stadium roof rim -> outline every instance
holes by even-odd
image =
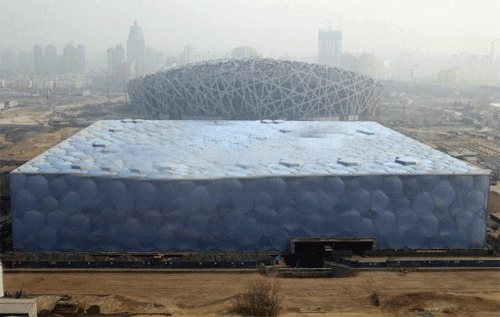
[[[324,64],[313,63],[301,61],[295,61],[283,59],[257,57],[249,58],[243,57],[241,58],[227,58],[215,59],[178,65],[167,67],[152,74],[148,74],[134,79],[133,80],[139,79],[160,73],[165,73],[170,71],[175,70],[186,68],[191,68],[199,66],[215,65],[223,63],[238,62],[246,62],[251,61],[266,62],[287,63],[291,63],[309,65],[321,68],[329,69],[333,69],[338,71],[356,75],[364,76],[368,78],[372,78],[371,77],[352,71],[338,67],[335,67]]]

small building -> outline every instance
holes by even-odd
[[[12,316],[17,317],[37,317],[37,307],[35,299],[26,299],[4,298],[0,298],[0,317],[8,317]]]
[[[454,67],[449,69],[444,70],[440,70],[438,73],[438,80],[441,85],[452,85],[458,83],[462,80],[462,76],[461,69],[458,67]]]
[[[19,106],[18,105],[18,101],[16,100],[3,100],[5,101],[0,101],[0,109],[8,109]]]
[[[7,101],[5,104],[6,108],[10,108],[17,107],[18,105],[18,101],[16,100],[9,100],[11,101]]]

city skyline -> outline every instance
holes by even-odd
[[[138,1],[126,0],[119,3],[108,1],[87,1],[83,4],[45,0],[16,2],[1,0],[0,7],[3,16],[0,22],[0,49],[27,50],[35,44],[47,45],[52,44],[60,51],[69,40],[83,44],[91,54],[100,53],[117,44],[125,42],[130,25],[136,20],[142,26],[147,46],[162,51],[179,52],[188,44],[203,50],[219,52],[226,52],[238,46],[249,46],[266,55],[311,56],[316,55],[318,40],[317,35],[318,29],[329,25],[343,32],[343,48],[344,52],[361,53],[390,54],[411,53],[425,55],[452,55],[464,53],[474,55],[486,55],[490,53],[491,41],[500,37],[500,1],[425,1],[402,3],[391,1],[356,1],[347,3],[334,1],[240,1],[236,2],[220,1]]]
[[[178,66],[191,63],[217,59],[226,59],[233,55],[233,50],[244,47],[251,49],[253,55],[267,58],[323,64],[352,71],[378,79],[411,82],[415,80],[434,81],[442,84],[473,83],[494,84],[498,82],[500,77],[500,56],[499,51],[500,39],[495,39],[487,43],[488,51],[479,56],[469,52],[462,52],[457,54],[427,55],[411,49],[413,45],[409,39],[403,48],[383,50],[356,50],[352,42],[352,34],[346,33],[344,28],[328,21],[321,21],[316,31],[316,37],[307,44],[312,50],[309,55],[294,54],[286,52],[280,54],[274,51],[267,51],[258,45],[248,45],[242,41],[240,46],[233,46],[226,49],[227,43],[234,43],[234,38],[220,43],[220,47],[211,50],[199,45],[188,43],[177,50],[173,47],[167,50],[157,49],[159,41],[154,41],[149,35],[157,31],[157,27],[148,27],[138,21],[142,7],[152,2],[137,3],[137,17],[125,27],[125,36],[110,44],[103,52],[94,52],[86,46],[88,42],[83,41],[79,46],[83,49],[83,62],[78,63],[84,66],[72,67],[67,63],[72,59],[57,56],[58,52],[65,52],[76,38],[75,34],[67,33],[64,46],[60,48],[56,42],[43,44],[37,43],[27,50],[16,50],[11,47],[0,49],[0,72],[5,75],[25,74],[48,75],[76,73],[86,70],[95,71],[107,70],[108,77],[123,86],[128,80],[158,71],[171,66]],[[289,9],[305,3],[299,1],[281,1],[290,4]],[[0,2],[0,9],[7,7],[6,2]],[[52,2],[54,9],[60,9],[60,5]],[[42,0],[42,3],[48,4],[52,1]],[[464,27],[457,25],[457,32]],[[68,50],[64,55],[67,57],[71,55]],[[373,1],[364,1],[371,6]],[[37,48],[46,48],[40,53]],[[120,57],[122,48],[124,56]],[[312,1],[313,5],[320,3]],[[437,1],[442,4],[447,1]],[[4,23],[0,21],[3,30]]]

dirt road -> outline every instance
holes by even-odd
[[[435,316],[500,316],[500,270],[485,271],[411,272],[407,273],[390,271],[379,272],[361,272],[353,277],[337,279],[276,279],[280,284],[283,301],[282,316],[419,316],[422,311],[430,312]],[[100,303],[102,313],[121,312],[126,311],[143,314],[164,313],[187,316],[219,316],[228,313],[234,301],[234,296],[244,291],[248,283],[262,279],[270,279],[257,274],[223,274],[211,273],[189,274],[126,273],[5,273],[4,277],[5,291],[12,292],[22,289],[27,293],[46,294],[70,294],[86,307],[94,303]],[[39,308],[51,308],[57,296],[39,297]],[[375,293],[379,296],[380,306],[375,306],[370,296]]]

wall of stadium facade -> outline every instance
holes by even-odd
[[[131,101],[143,115],[156,119],[182,119],[182,117],[213,117],[236,120],[273,119],[306,120],[312,117],[317,118],[334,117],[346,121],[349,117],[371,115],[377,103],[382,87],[370,77],[337,68],[321,65],[298,62],[263,59],[242,59],[199,63],[175,68],[133,80],[129,84],[128,89]]]

